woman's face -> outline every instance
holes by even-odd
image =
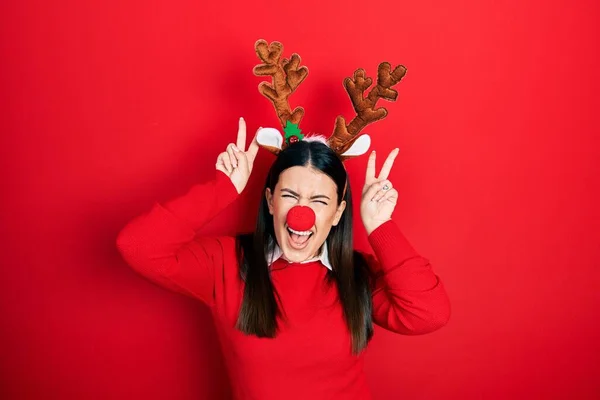
[[[285,256],[290,262],[301,262],[316,256],[333,226],[338,224],[346,205],[344,200],[337,206],[337,187],[333,180],[327,175],[312,167],[296,166],[284,170],[280,175],[273,192],[268,187],[265,194],[270,213],[273,217],[274,229],[277,241]],[[314,226],[310,228],[310,234],[308,238],[291,232],[285,221],[289,210],[296,205],[308,206],[314,211],[316,218]]]

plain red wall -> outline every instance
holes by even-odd
[[[407,65],[408,73],[400,84],[398,101],[389,105],[390,117],[368,129],[380,155],[397,146],[402,150],[391,177],[402,195],[394,216],[414,245],[430,259],[447,286],[454,311],[449,325],[436,333],[418,337],[397,336],[378,328],[367,355],[367,373],[375,399],[592,398],[600,396],[598,310],[600,306],[599,167],[600,162],[598,5],[595,1],[448,1],[328,3],[324,1],[245,3],[185,1],[5,1],[0,5],[2,218],[0,392],[2,399],[227,399],[227,380],[209,314],[200,304],[150,284],[131,271],[119,257],[114,245],[115,235],[130,218],[210,177],[216,156],[235,136],[237,118],[245,115],[252,133],[260,125],[277,125],[272,106],[256,90],[254,42],[260,38],[283,41],[287,55],[298,51],[311,72],[291,101],[307,109],[302,129],[330,134],[336,114],[353,115],[341,81],[359,66],[373,74],[380,60]],[[262,180],[273,157],[262,151],[245,199],[220,216],[205,232],[230,232],[252,225]],[[359,191],[367,158],[348,162],[355,193]],[[356,244],[365,245],[364,231],[358,229]]]

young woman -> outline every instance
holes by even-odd
[[[197,237],[195,232],[236,199],[246,186],[259,148],[256,137],[245,152],[246,128],[244,120],[240,119],[237,142],[217,157],[215,180],[194,187],[183,196],[153,207],[148,213],[133,220],[119,234],[117,245],[123,256],[132,267],[146,277],[173,290],[195,297],[209,306],[213,314],[236,399],[370,399],[363,369],[363,351],[372,335],[374,323],[394,332],[409,335],[431,332],[443,326],[449,318],[449,302],[442,284],[427,261],[413,249],[391,218],[399,195],[387,178],[398,150],[389,155],[378,175],[375,170],[375,151],[370,154],[359,212],[375,256],[356,253],[352,247],[352,196],[346,171],[339,156],[320,140],[303,140],[291,145],[279,153],[267,176],[255,232],[237,237]]]

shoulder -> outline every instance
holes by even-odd
[[[219,235],[217,236],[199,236],[194,239],[194,241],[198,246],[193,250],[203,252],[202,257],[208,257],[213,265],[216,267],[220,267],[224,270],[231,268],[237,268],[238,263],[237,250],[237,237],[224,235]]]
[[[237,269],[245,253],[252,251],[253,245],[253,240],[254,236],[253,233],[242,233],[235,236],[217,236],[213,237],[213,246],[216,251],[222,254],[224,263],[228,265],[234,265]]]
[[[374,272],[376,268],[377,261],[374,255],[360,250],[354,249],[354,266],[355,274],[358,279],[367,279],[370,281],[375,278]]]
[[[361,250],[355,249],[354,252],[354,260],[355,264],[357,264],[364,265],[368,267],[377,262],[376,257],[372,254]]]
[[[201,243],[206,249],[207,253],[211,254],[215,253],[215,255],[219,253],[228,253],[232,251],[235,251],[237,239],[235,236],[218,235],[214,236],[198,236],[194,239],[196,243]]]

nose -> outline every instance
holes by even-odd
[[[288,226],[292,229],[299,231],[306,231],[311,229],[315,222],[316,216],[311,207],[298,205],[291,208],[288,212],[286,219]]]

